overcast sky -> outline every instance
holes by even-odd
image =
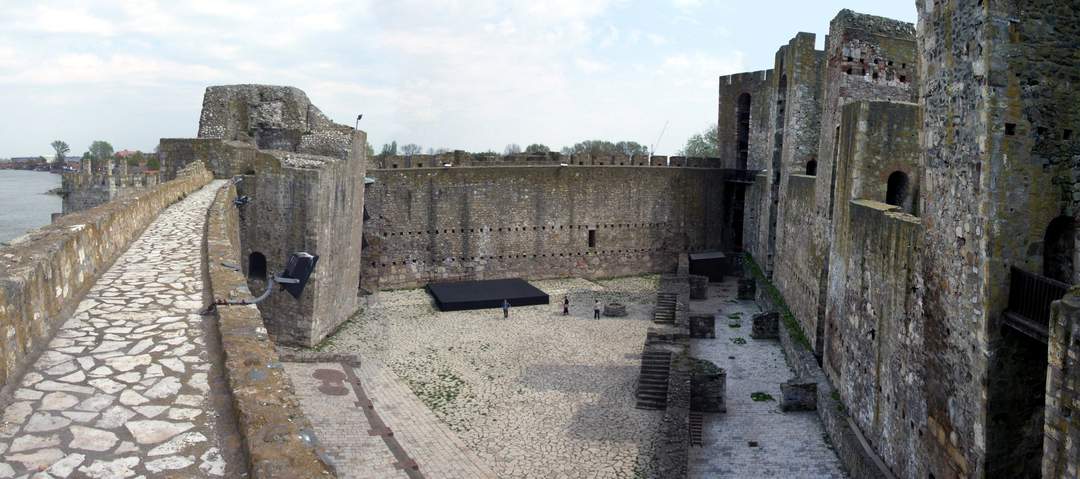
[[[555,149],[585,139],[632,140],[648,145],[656,141],[666,121],[671,122],[657,147],[658,154],[674,154],[689,136],[715,122],[719,75],[770,68],[776,49],[799,31],[818,33],[819,49],[830,20],[842,7],[914,22],[915,0],[780,1],[686,0],[623,1],[585,0],[498,1],[494,0],[266,0],[246,2],[221,0],[156,1],[152,0],[0,0],[0,157],[50,154],[50,141],[63,138],[80,155],[95,138],[109,141],[117,148],[152,150],[161,137],[194,137],[203,93],[207,85],[242,83],[284,84],[299,87],[332,119],[350,126],[357,113],[365,114],[361,125],[375,147],[391,140],[437,148],[501,151],[507,143],[544,143]]]

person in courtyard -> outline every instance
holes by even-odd
[[[564,296],[563,307],[563,315],[566,316],[569,314],[569,301],[568,296]]]
[[[503,303],[502,304],[502,309],[504,317],[504,319],[508,319],[508,313],[510,308],[510,304],[509,301],[504,299]]]
[[[600,319],[601,309],[601,304],[599,300],[595,300],[594,303],[594,319]]]

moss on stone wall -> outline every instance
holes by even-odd
[[[762,289],[764,294],[768,295],[770,300],[778,307],[782,322],[797,342],[809,350],[812,350],[809,340],[777,288],[766,278],[760,267],[751,255],[743,255],[747,267]]]

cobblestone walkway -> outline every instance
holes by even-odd
[[[417,477],[455,479],[479,479],[496,477],[464,443],[451,431],[390,371],[373,360],[365,360],[362,366],[347,372],[346,365],[335,363],[286,363],[286,367],[301,399],[302,408],[313,424],[317,435],[335,461],[340,477],[347,479],[380,479]],[[360,399],[349,383],[349,372],[359,379],[365,400],[371,401],[366,412],[362,407],[368,403]],[[371,419],[372,414],[378,423],[374,424]]]
[[[845,478],[836,454],[826,442],[824,429],[816,412],[781,412],[779,406],[780,384],[792,378],[794,373],[787,364],[778,340],[756,340],[750,337],[751,316],[760,311],[753,301],[736,301],[737,283],[732,279],[719,285],[710,285],[708,300],[690,302],[692,312],[716,312],[716,339],[692,339],[691,350],[694,357],[710,360],[727,371],[726,414],[707,414],[704,421],[703,446],[690,448],[690,478]],[[772,396],[776,401],[753,401],[751,394],[761,391]]]
[[[227,472],[210,385],[217,377],[212,368],[201,316],[195,313],[202,305],[201,241],[206,211],[220,182],[215,182],[165,210],[97,282],[14,391],[14,402],[5,408],[0,429],[0,479],[40,471],[32,477],[52,478],[83,477],[97,478],[222,476]]]

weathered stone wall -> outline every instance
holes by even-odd
[[[1074,292],[1066,296],[1053,310],[1050,324],[1048,358],[1045,433],[1042,463],[1042,477],[1046,479],[1062,479],[1080,476],[1080,455],[1076,449],[1080,441],[1080,368],[1080,302]]]
[[[789,253],[779,250],[784,241],[783,236],[792,230],[784,223],[789,175],[804,173],[806,164],[816,153],[820,113],[821,66],[824,59],[823,52],[815,50],[815,35],[801,32],[775,54],[774,97],[771,107],[771,159],[769,163],[769,175],[770,185],[768,249],[770,253],[764,257],[766,272],[775,275],[788,275],[779,269],[780,258]]]
[[[333,468],[324,461],[325,456],[311,434],[312,426],[300,408],[293,386],[279,360],[265,328],[259,311],[255,306],[218,306],[215,312],[220,330],[225,371],[252,478],[319,478],[333,476]],[[230,184],[220,190],[209,210],[205,237],[207,286],[215,302],[221,300],[237,301],[252,298],[243,273],[224,265],[240,263],[240,226],[238,210],[232,203],[237,197],[235,187]]]
[[[52,335],[59,322],[74,310],[86,291],[158,214],[162,209],[209,182],[212,176],[203,169],[193,168],[190,174],[141,193],[77,213],[62,217],[53,224],[29,233],[16,243],[0,248],[0,331],[4,332],[0,344],[0,384],[7,385],[10,379],[18,377],[20,371]]]
[[[159,156],[161,164],[161,174],[164,179],[171,179],[177,172],[188,164],[197,161],[204,163],[214,174],[216,178],[230,178],[237,175],[249,174],[261,163],[265,163],[265,158],[260,158],[257,148],[250,144],[240,141],[231,141],[219,139],[186,139],[161,139],[159,143]]]
[[[824,259],[821,250],[815,247],[821,240],[815,237],[812,226],[813,216],[809,213],[813,208],[818,178],[801,174],[789,174],[787,180],[786,194],[783,199],[784,205],[781,221],[786,234],[777,237],[780,242],[777,248],[779,254],[775,261],[776,267],[773,280],[784,296],[790,309],[802,326],[812,344],[816,344],[816,311],[818,307],[818,284]]]
[[[1080,144],[1065,131],[1076,131],[1078,93],[1072,79],[1080,76],[1080,62],[1075,61],[1075,45],[1080,39],[1079,14],[1073,1],[945,2],[919,2],[919,32],[921,90],[927,170],[922,205],[926,222],[926,284],[926,298],[928,350],[936,359],[929,373],[928,406],[933,435],[941,445],[931,452],[935,473],[952,470],[964,475],[1026,475],[1039,465],[1029,452],[1038,450],[1037,424],[1043,411],[1019,398],[1016,384],[1038,382],[1038,354],[1017,354],[1025,349],[1035,353],[1039,347],[1002,333],[1002,311],[1008,306],[1009,266],[1040,273],[1042,242],[1048,223],[1057,216],[1073,217],[1074,165]],[[1024,367],[1016,363],[1023,355],[1035,360]]]
[[[567,167],[457,167],[441,169],[374,170],[369,173],[377,181],[368,187],[367,206],[370,217],[362,275],[366,289],[416,287],[431,281],[499,278],[602,277],[673,271],[677,253],[718,248],[721,235],[725,169],[571,166]],[[595,247],[589,247],[589,234],[595,235]]]
[[[837,220],[831,269],[829,346],[826,353],[827,371],[856,424],[878,454],[895,474],[901,477],[926,477],[925,456],[925,385],[922,322],[919,288],[921,280],[918,252],[922,238],[922,230],[918,218],[897,211],[898,207],[876,201],[859,199],[846,201],[847,212]]]
[[[208,87],[205,92],[199,126],[198,137],[248,142],[263,150],[282,150],[324,156],[347,158],[351,145],[352,128],[334,123],[312,104],[304,92],[294,87],[266,85],[227,85]]]
[[[765,258],[769,255],[770,192],[770,177],[768,171],[757,174],[754,178],[754,183],[746,187],[745,199],[743,236],[744,240],[743,250],[757,258]]]
[[[751,138],[756,125],[768,126],[767,122],[761,122],[757,115],[767,116],[768,106],[772,100],[773,70],[764,70],[724,76],[719,77],[719,89],[717,133],[719,148],[719,157],[723,159],[723,167],[734,169],[750,169],[750,152]]]
[[[352,315],[358,307],[357,295],[360,282],[364,200],[365,153],[363,148],[354,148],[348,160],[278,151],[258,152],[278,161],[258,162],[253,175],[246,175],[239,185],[240,194],[250,197],[250,203],[241,207],[242,250],[244,271],[248,272],[251,289],[261,293],[270,274],[282,271],[290,253],[304,251],[321,257],[307,287],[298,300],[287,294],[275,294],[259,305],[266,325],[277,342],[314,346]],[[265,259],[265,277],[252,273],[250,262],[255,254]],[[364,145],[366,134],[359,131],[353,136],[358,145]]]

